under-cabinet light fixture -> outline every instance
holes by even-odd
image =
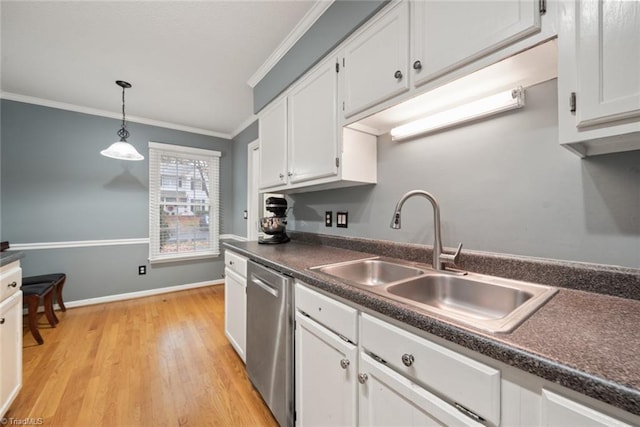
[[[524,89],[520,86],[515,89],[495,94],[463,105],[428,116],[394,128],[390,132],[392,140],[396,141],[440,130],[510,110],[523,107],[524,105]]]
[[[125,81],[117,80],[116,84],[122,88],[122,122],[121,127],[116,134],[120,137],[120,141],[115,142],[106,149],[101,151],[100,154],[104,156],[120,160],[137,161],[143,160],[144,156],[139,153],[135,148],[135,147],[126,141],[130,134],[126,128],[125,103],[125,89],[133,87],[132,85]]]

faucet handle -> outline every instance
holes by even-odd
[[[458,262],[461,252],[463,244],[461,243],[460,242],[454,254],[450,254],[442,253],[440,256],[440,260],[442,263],[446,263],[456,265]]]

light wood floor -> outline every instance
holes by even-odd
[[[6,416],[17,419],[40,418],[46,426],[276,426],[276,422],[246,376],[243,364],[224,336],[224,285],[214,286],[126,301],[69,309],[64,313],[57,312],[61,321],[56,328],[49,328],[43,316],[40,323],[44,344],[39,347],[26,329],[24,336],[23,388]]]

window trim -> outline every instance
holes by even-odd
[[[213,150],[149,141],[148,145],[149,151],[149,259],[150,264],[159,263],[165,263],[216,257],[220,256],[220,209],[220,162],[221,152]],[[160,233],[158,215],[153,213],[157,211],[161,201],[160,193],[161,185],[161,173],[156,176],[151,175],[156,169],[154,163],[157,155],[174,155],[187,158],[209,160],[217,160],[216,172],[218,176],[210,182],[215,185],[215,192],[210,190],[209,205],[210,215],[209,230],[209,237],[213,247],[212,249],[205,251],[176,253],[159,255]]]

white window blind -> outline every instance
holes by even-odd
[[[160,262],[216,256],[220,255],[219,244],[219,166],[220,152],[209,150],[153,142],[149,142],[149,258],[151,262]]]

